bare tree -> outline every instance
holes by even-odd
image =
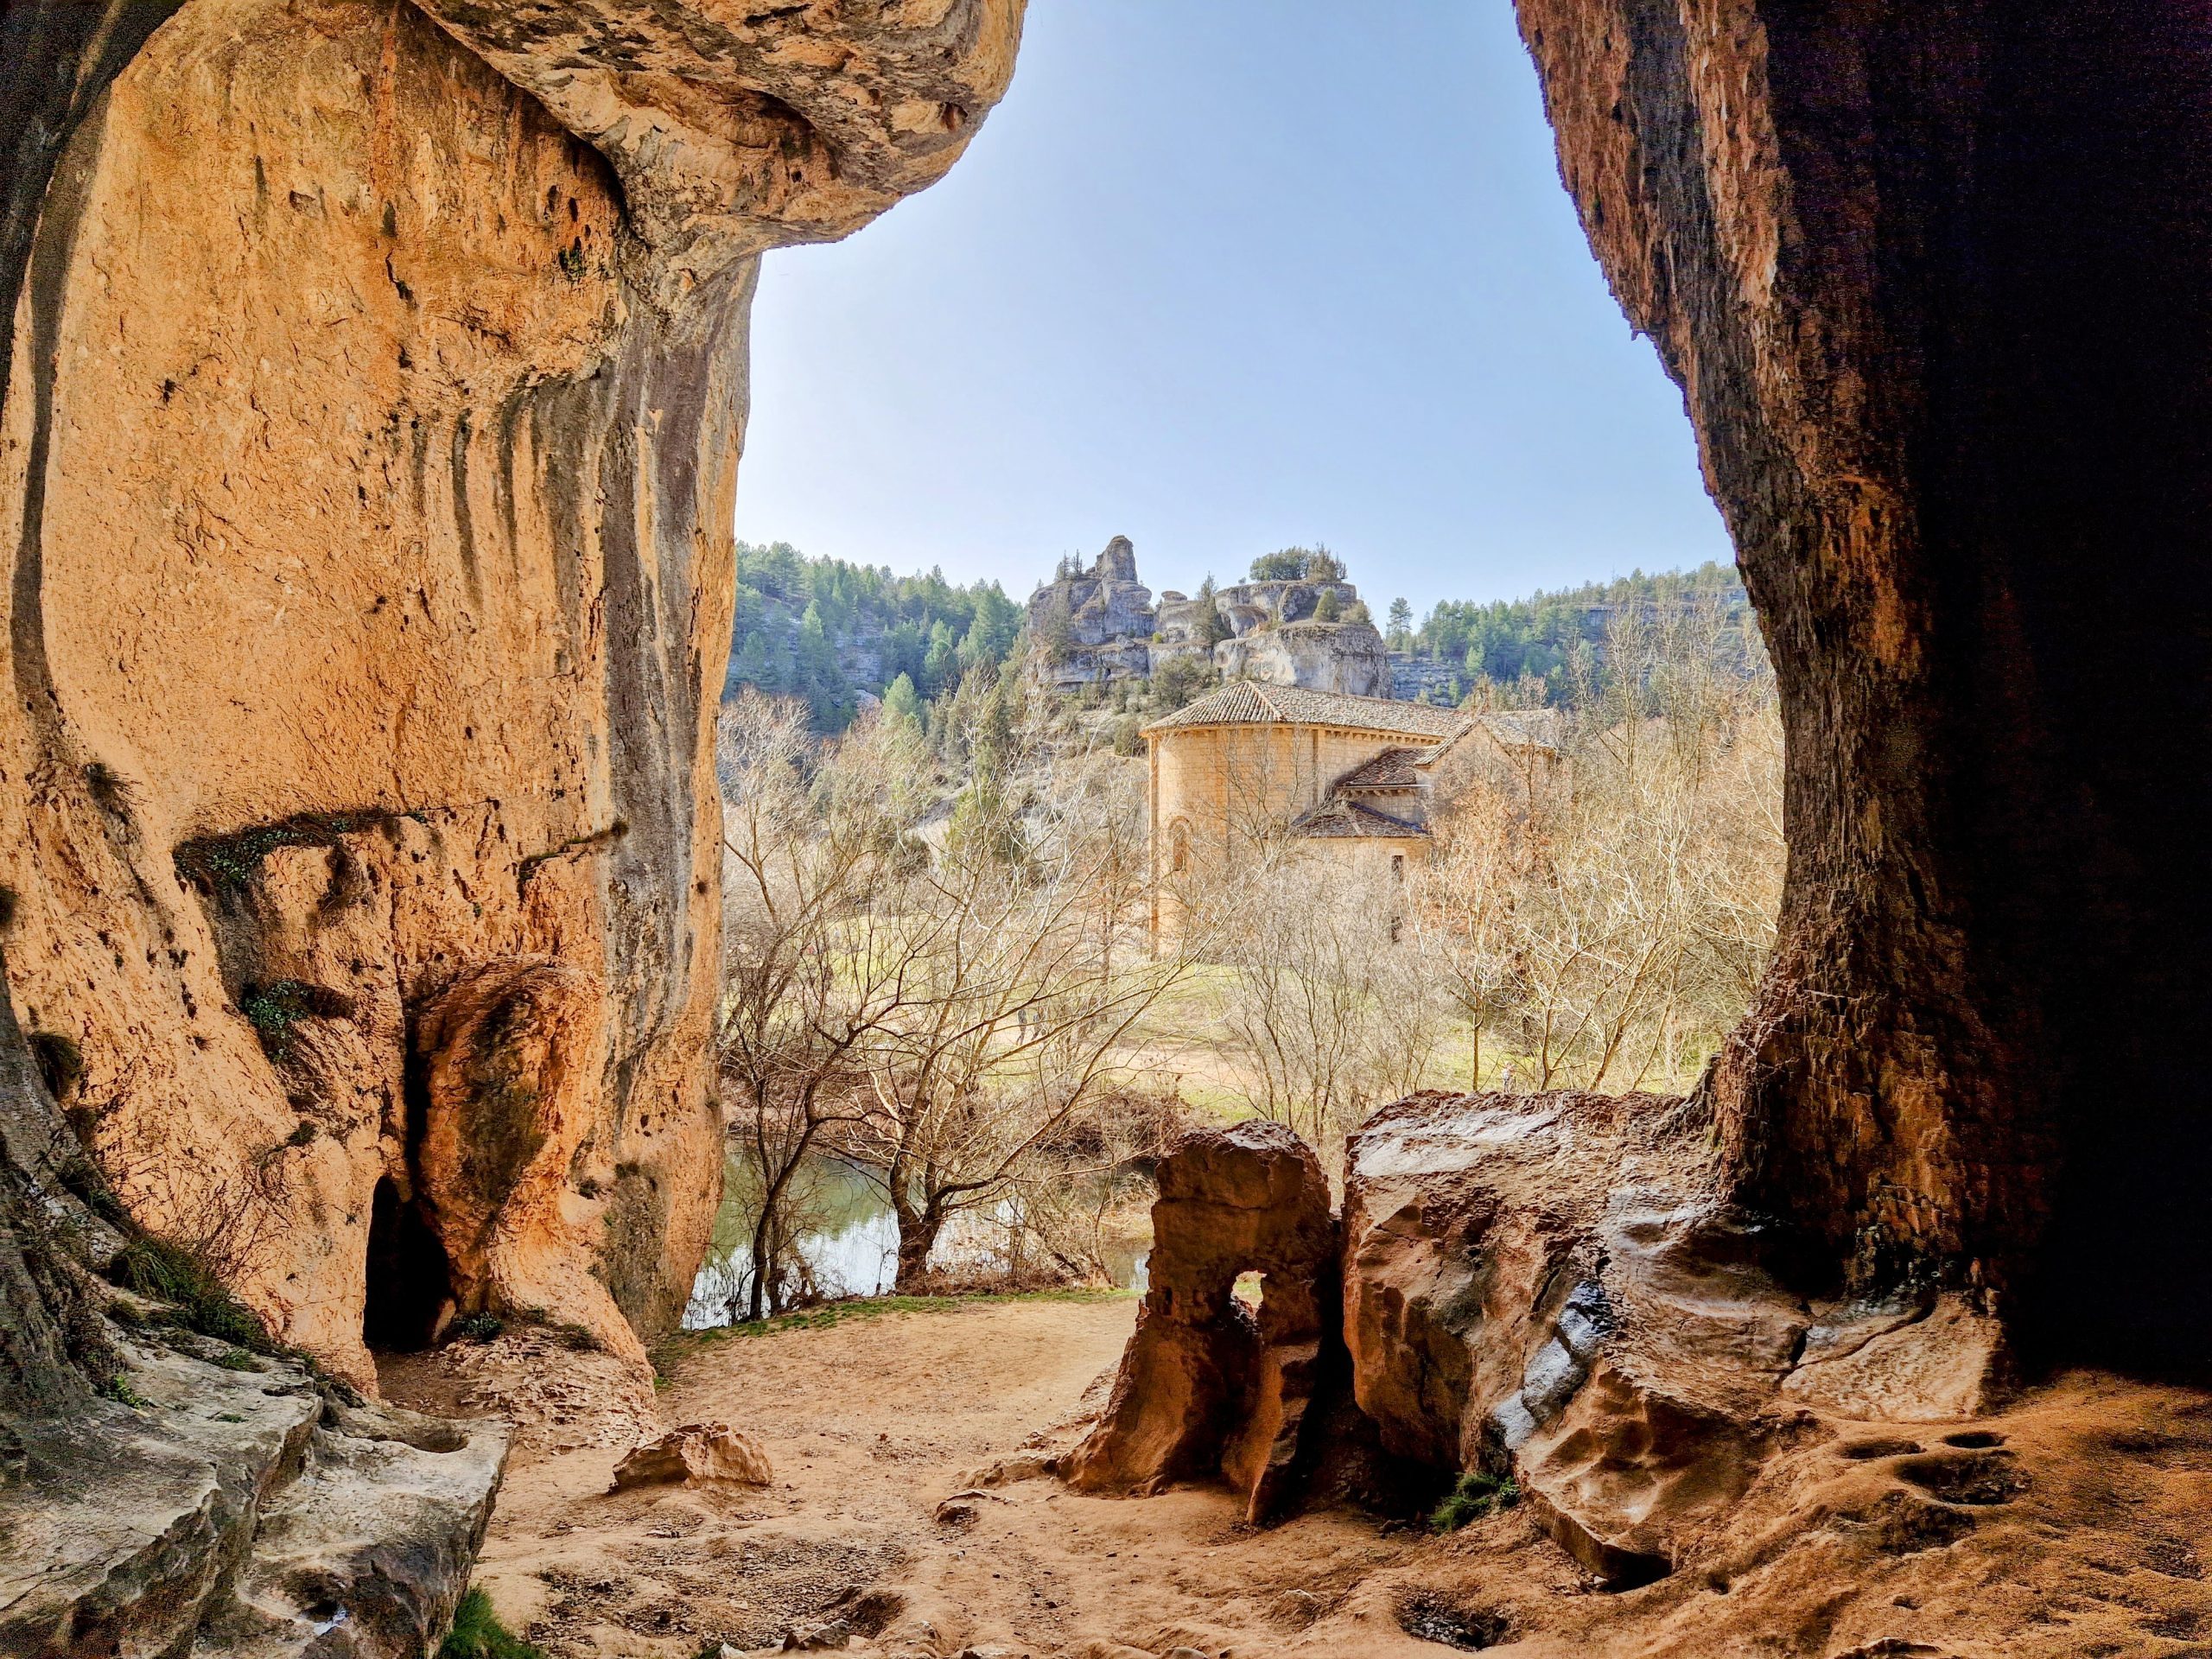
[[[1382,872],[1362,877],[1306,852],[1296,838],[1279,836],[1271,854],[1214,899],[1211,954],[1230,971],[1216,981],[1215,1016],[1242,1064],[1230,1073],[1230,1089],[1257,1115],[1288,1123],[1319,1148],[1331,1147],[1374,1106],[1423,1086],[1439,1039],[1439,1002],[1419,957],[1392,936],[1393,894]]]
[[[1491,785],[1471,789],[1439,825],[1439,856],[1420,879],[1421,944],[1479,1046],[1483,1031],[1497,1027],[1535,1087],[1639,1088],[1657,1079],[1680,1084],[1747,1004],[1773,943],[1783,853],[1779,819],[1779,733],[1770,677],[1729,631],[1742,625],[1707,604],[1656,614],[1625,607],[1611,619],[1603,655],[1579,649],[1570,662],[1577,695],[1565,734],[1567,789],[1520,791]]]
[[[805,1288],[794,1247],[800,1224],[799,1182],[827,1128],[855,1118],[866,1074],[856,1052],[902,1007],[907,991],[899,951],[882,949],[876,935],[880,899],[927,851],[900,834],[916,814],[920,741],[908,722],[878,722],[827,747],[810,737],[805,704],[746,690],[719,722],[716,766],[724,795],[724,982],[718,1016],[718,1065],[735,1147],[759,1198],[742,1294],[747,1319],[780,1310]]]
[[[1137,1027],[1182,971],[1182,963],[1116,949],[1116,938],[1139,925],[1141,847],[1137,818],[1109,791],[1090,787],[1083,769],[982,764],[955,812],[941,854],[912,870],[874,919],[872,946],[895,960],[903,1000],[873,1027],[856,1050],[868,1088],[854,1121],[839,1128],[836,1145],[880,1183],[899,1228],[896,1287],[912,1291],[926,1281],[931,1253],[950,1220],[1004,1202],[1045,1148],[1103,1100],[1131,1068]],[[1033,728],[1017,741],[1042,741]]]

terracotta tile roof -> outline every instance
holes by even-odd
[[[1389,748],[1344,774],[1332,785],[1335,790],[1403,789],[1419,786],[1418,764],[1430,751],[1407,747]]]
[[[1303,815],[1291,825],[1294,834],[1315,837],[1424,838],[1428,832],[1422,827],[1390,816],[1365,804],[1332,797]]]
[[[1560,714],[1554,709],[1489,713],[1477,717],[1505,747],[1555,748],[1559,738]]]
[[[1283,722],[1325,726],[1438,741],[1456,735],[1469,724],[1469,717],[1457,711],[1408,701],[1356,696],[1249,681],[1229,683],[1176,712],[1148,723],[1142,730],[1148,733],[1203,726]]]

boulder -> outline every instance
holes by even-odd
[[[380,1408],[351,1408],[326,1399],[303,1368],[284,1360],[211,1363],[178,1348],[121,1338],[133,1408],[103,1399],[70,1426],[9,1423],[3,1427],[31,1452],[24,1478],[0,1489],[0,1653],[120,1652],[279,1659],[416,1659],[435,1648],[463,1592],[499,1487],[508,1440],[505,1424],[482,1420],[453,1424]]]
[[[1668,1573],[1691,1541],[1739,1497],[1769,1455],[1824,1413],[1874,1421],[1918,1421],[1969,1414],[1992,1396],[2001,1369],[1994,1321],[1956,1296],[1877,1309],[1806,1301],[1770,1272],[1773,1228],[1726,1200],[1707,1117],[1697,1103],[1643,1095],[1417,1095],[1377,1113],[1348,1143],[1344,1231],[1345,1329],[1354,1397],[1390,1451],[1441,1469],[1512,1475],[1539,1524],[1605,1584],[1622,1588]]]
[[[763,1486],[772,1484],[772,1471],[766,1452],[753,1438],[719,1422],[690,1425],[673,1429],[657,1441],[636,1448],[622,1459],[614,1471],[613,1491],[643,1485],[702,1481],[722,1481]]]
[[[595,1120],[591,1100],[604,1065],[606,987],[593,976],[554,958],[524,957],[477,963],[466,970],[419,1017],[415,1041],[424,1074],[424,1128],[416,1160],[423,1204],[443,1251],[459,1311],[532,1312],[549,1320],[578,1325],[601,1347],[643,1368],[647,1363],[642,1342],[592,1270],[592,1232],[568,1212],[571,1171]]]
[[[1336,1231],[1327,1182],[1312,1151],[1284,1124],[1251,1122],[1226,1130],[1201,1129],[1185,1134],[1159,1166],[1148,1291],[1100,1423],[1067,1458],[1065,1472],[1079,1491],[1154,1491],[1175,1480],[1219,1475],[1246,1498],[1248,1518],[1258,1523],[1276,1516],[1293,1496],[1310,1459],[1304,1430],[1315,1392],[1342,1362],[1337,1331]],[[1236,1280],[1248,1270],[1262,1274],[1262,1300],[1255,1314],[1233,1294]]]

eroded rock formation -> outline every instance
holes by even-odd
[[[1733,1189],[1794,1225],[1799,1279],[1874,1286],[1923,1274],[1994,1292],[2021,1328],[2079,1357],[2200,1363],[2212,1354],[2212,1207],[2194,985],[2209,922],[2195,755],[2212,732],[2212,664],[2196,545],[2212,508],[2205,435],[2212,353],[2202,300],[2212,281],[2212,41],[2195,10],[2165,0],[1904,8],[1787,5],[1773,0],[1519,0],[1567,183],[1618,296],[1681,387],[1782,685],[1789,862],[1777,965],[1709,1089]],[[2155,613],[2161,643],[2131,645]]]
[[[221,1256],[253,1307],[339,1371],[372,1388],[363,1321],[428,1333],[442,1305],[538,1307],[618,1345],[674,1320],[708,1234],[721,1161],[706,1071],[718,893],[709,732],[731,600],[730,507],[745,413],[746,313],[764,249],[845,234],[950,166],[1008,79],[1020,0],[747,10],[603,0],[530,7],[322,0],[29,0],[5,13],[6,222],[0,246],[0,469],[10,696],[0,711],[0,878],[13,914],[8,982],[33,1037],[68,1059],[65,1104],[134,1217]],[[497,1119],[517,1132],[495,1169],[451,1150]]]
[[[1101,1423],[1064,1466],[1078,1488],[1143,1492],[1177,1479],[1225,1478],[1256,1521],[1276,1517],[1300,1495],[1295,1476],[1332,1455],[1373,1446],[1395,1465],[1403,1503],[1467,1473],[1512,1483],[1543,1528],[1602,1584],[1622,1589],[1666,1575],[1716,1526],[1777,1452],[1847,1433],[1854,1424],[1959,1422],[1995,1404],[2007,1372],[1999,1323],[1931,1284],[1899,1287],[1878,1299],[1807,1300],[1776,1277],[1772,1232],[1732,1202],[1709,1117],[1699,1103],[1636,1095],[1416,1096],[1374,1116],[1348,1145],[1341,1229],[1313,1157],[1282,1125],[1251,1124],[1188,1136],[1162,1165],[1148,1298]],[[1240,1266],[1267,1271],[1258,1330],[1227,1292]],[[1254,1366],[1262,1343],[1294,1339],[1295,1366]]]
[[[1217,643],[1212,652],[1216,666],[1225,679],[1243,678],[1358,696],[1389,697],[1395,695],[1392,671],[1381,637],[1370,623],[1325,622],[1309,620],[1254,630]]]
[[[1052,582],[1039,585],[1027,603],[1030,634],[1049,647],[1034,666],[1048,684],[1069,690],[1147,677],[1152,668],[1148,644],[1154,635],[1156,618],[1151,590],[1139,581],[1134,545],[1126,537],[1116,536],[1090,568],[1065,566]]]
[[[499,1422],[448,1423],[365,1404],[288,1356],[250,1351],[195,1327],[192,1312],[104,1287],[92,1275],[126,1247],[112,1198],[55,1108],[0,988],[0,1652],[40,1656],[151,1653],[420,1659],[449,1621],[489,1517],[504,1466],[508,1435]]]
[[[1154,1491],[1177,1479],[1219,1476],[1246,1499],[1248,1517],[1262,1522],[1281,1511],[1315,1452],[1306,1431],[1313,1396],[1340,1354],[1335,1290],[1337,1232],[1326,1179],[1311,1150],[1282,1124],[1253,1122],[1230,1129],[1187,1132],[1160,1166],[1148,1287],[1122,1367],[1099,1426],[1069,1458],[1065,1472],[1080,1491]],[[1255,1314],[1233,1292],[1243,1273],[1261,1274],[1261,1301]]]

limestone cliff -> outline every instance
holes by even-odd
[[[1027,601],[1027,613],[1030,636],[1046,647],[1034,659],[1033,670],[1048,685],[1070,690],[1121,680],[1145,678],[1150,669],[1147,645],[1154,632],[1155,614],[1151,590],[1138,580],[1135,548],[1127,537],[1114,537],[1090,567],[1065,564],[1052,582],[1040,584]]]
[[[1219,642],[1212,649],[1215,665],[1224,679],[1245,678],[1351,696],[1389,697],[1395,694],[1391,667],[1380,635],[1369,623],[1305,620],[1249,632]]]
[[[28,0],[5,14],[6,221],[0,245],[0,518],[6,521],[8,701],[0,709],[0,885],[10,891],[9,988],[73,1121],[137,1221],[207,1251],[281,1334],[369,1387],[363,1321],[425,1332],[453,1306],[543,1309],[622,1349],[675,1318],[709,1230],[721,1160],[707,1067],[719,886],[709,732],[731,604],[729,524],[745,414],[747,308],[764,250],[844,234],[944,171],[1007,84],[1020,0],[745,9],[597,0],[516,8],[453,0]]]

